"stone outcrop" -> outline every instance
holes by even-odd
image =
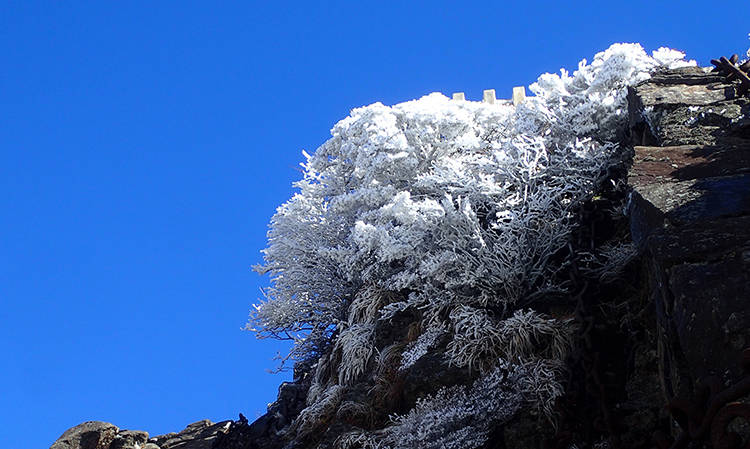
[[[64,432],[62,436],[52,445],[50,449],[109,449],[119,431],[119,428],[109,423],[97,421],[89,421],[78,425]]]
[[[630,125],[640,132],[628,181],[632,188],[631,219],[632,238],[644,254],[645,279],[639,289],[655,312],[654,326],[651,330],[655,337],[661,395],[673,417],[679,422],[685,405],[705,410],[702,417],[690,418],[689,427],[718,422],[707,410],[710,400],[693,392],[712,388],[711,397],[718,397],[719,385],[741,387],[749,374],[738,361],[750,342],[750,99],[736,96],[737,84],[726,84],[719,76],[694,69],[662,74],[630,90]],[[696,442],[708,443],[708,437],[690,438]]]
[[[633,159],[628,171],[617,176],[628,187],[604,193],[583,210],[581,241],[632,241],[639,254],[616,280],[583,287],[567,304],[548,304],[545,312],[556,315],[574,314],[582,329],[574,354],[568,359],[568,389],[556,404],[561,417],[556,426],[533,414],[524,413],[492,434],[486,448],[563,448],[571,442],[588,446],[606,443],[616,448],[709,446],[731,448],[750,437],[746,423],[730,426],[738,435],[727,434],[727,424],[750,413],[740,405],[728,404],[750,394],[750,303],[750,98],[737,95],[738,82],[729,83],[721,76],[696,67],[659,73],[629,90],[629,129],[620,145]],[[295,381],[281,385],[277,401],[270,406],[267,414],[250,424],[241,414],[239,421],[193,423],[181,432],[149,438],[145,432],[121,431],[109,423],[88,422],[67,431],[50,449],[129,449],[137,444],[148,449],[283,448],[289,441],[282,436],[305,406],[310,370],[302,367],[295,374]],[[465,373],[453,372],[441,364],[439,355],[425,357],[401,380],[401,399],[410,402],[445,385],[468,379]],[[294,447],[330,447],[359,417],[335,416],[317,439]],[[407,321],[378,327],[378,345],[409,326]],[[628,214],[614,219],[608,210],[619,203]],[[344,400],[364,394],[352,386]]]
[[[203,420],[198,422],[188,425],[186,429],[176,434],[173,433],[156,437],[152,440],[161,449],[209,449],[213,448],[215,444],[227,431],[231,425],[233,421],[225,421],[215,424],[208,420]]]
[[[133,448],[137,445],[141,447],[141,449],[155,449],[146,447],[149,439],[149,434],[144,431],[136,431],[124,430],[118,432],[110,445],[110,449],[129,449]]]
[[[656,310],[658,343],[663,390],[668,396],[688,395],[709,376],[720,376],[724,382],[736,382],[745,376],[737,363],[740,354],[750,343],[750,99],[735,96],[734,85],[724,84],[718,76],[697,70],[662,74],[645,84],[631,88],[631,122],[635,128],[644,125],[641,143],[649,143],[634,147],[634,161],[628,180],[633,189],[631,208],[633,239],[642,249],[649,264],[649,278],[644,288]]]
[[[226,421],[215,424],[208,420],[203,420],[191,424],[179,433],[171,433],[150,438],[148,433],[143,431],[120,430],[117,426],[109,423],[94,421],[86,422],[67,430],[49,449],[207,449],[211,449],[216,446],[218,441],[224,437],[227,431],[232,426],[232,421]]]

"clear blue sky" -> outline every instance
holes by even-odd
[[[145,430],[153,435],[180,430],[193,421],[236,419],[240,412],[254,419],[275,399],[278,384],[292,376],[267,374],[277,363],[270,360],[283,347],[240,330],[267,280],[250,271],[260,260],[268,223],[276,207],[292,195],[302,150],[313,151],[329,137],[329,129],[353,108],[378,101],[391,105],[433,92],[465,92],[469,100],[481,100],[482,89],[495,88],[499,97],[510,97],[512,86],[531,84],[541,73],[569,69],[615,42],[640,42],[649,52],[663,45],[679,49],[706,66],[711,58],[747,51],[750,10],[749,1],[582,1],[578,2],[422,1],[297,2],[283,1],[5,1],[0,4],[0,329],[0,448],[47,448],[64,430],[86,420],[104,420],[123,428]]]

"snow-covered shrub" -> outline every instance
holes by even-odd
[[[638,247],[632,242],[625,243],[619,242],[620,243],[603,245],[599,250],[597,255],[587,254],[584,260],[588,265],[583,272],[597,279],[603,284],[607,284],[615,281],[625,267],[634,259],[638,256]]]
[[[626,121],[626,86],[645,79],[658,67],[683,65],[682,53],[660,48],[651,58],[636,44],[617,44],[596,56],[590,66],[583,61],[573,76],[544,74],[530,88],[536,95],[519,106],[453,101],[438,93],[390,107],[378,103],[355,110],[332,129],[333,137],[304,162],[304,178],[295,184],[301,191],[279,208],[271,223],[264,265],[255,269],[271,275],[273,286],[266,292],[267,300],[258,305],[249,327],[262,333],[279,335],[338,325],[345,319],[356,292],[366,285],[388,290],[410,290],[409,304],[424,307],[464,304],[518,307],[539,291],[561,287],[549,284],[551,255],[566,245],[576,207],[593,196],[617,152],[616,133]]]
[[[530,398],[536,405],[536,412],[552,418],[553,399],[564,392],[558,379],[562,363],[537,359],[523,364],[510,364],[502,360],[498,361],[494,369],[478,379],[469,388],[462,386],[444,387],[434,395],[418,400],[416,406],[403,416],[392,416],[393,424],[377,432],[359,430],[340,436],[335,447],[346,448],[360,447],[365,448],[453,448],[470,449],[480,447],[486,442],[489,433],[497,426],[509,421]]]
[[[550,276],[549,258],[566,245],[574,209],[593,194],[615,145],[588,140],[571,143],[570,151],[548,151],[543,137],[522,134],[503,137],[493,131],[515,119],[513,106],[451,101],[437,93],[419,100],[392,107],[375,105],[355,110],[352,117],[334,127],[334,137],[307,160],[305,179],[297,184],[303,191],[279,209],[273,221],[263,272],[272,272],[273,285],[254,315],[254,329],[275,334],[325,328],[343,322],[356,292],[365,285],[376,285],[383,289],[413,291],[405,305],[427,306],[428,315],[437,308],[469,302],[487,305],[513,306],[526,301]]]
[[[384,305],[397,300],[398,296],[387,290],[379,289],[371,286],[367,286],[359,290],[349,308],[348,315],[348,321],[349,325],[375,323],[379,317],[379,311]]]
[[[563,68],[560,75],[544,74],[529,88],[541,101],[524,102],[524,106],[539,114],[538,122],[548,118],[549,133],[559,142],[572,141],[583,136],[590,136],[603,141],[617,141],[617,132],[622,129],[627,119],[627,87],[649,78],[651,72],[659,68],[676,68],[696,65],[695,61],[684,61],[684,53],[666,48],[660,48],[649,57],[639,44],[614,44],[607,50],[596,55],[590,66],[585,59],[579,63],[579,69],[571,76]]]
[[[400,370],[405,370],[409,368],[432,348],[436,346],[445,335],[447,331],[441,326],[427,328],[429,329],[419,335],[417,339],[408,344],[401,355],[401,361]]]
[[[306,359],[315,372],[307,403],[314,411],[299,416],[306,421],[327,415],[339,389],[361,377],[375,353],[375,397],[385,398],[387,386],[431,349],[446,342],[448,363],[476,368],[482,375],[469,392],[459,388],[443,390],[432,399],[422,401],[391,430],[394,444],[407,446],[421,435],[437,447],[474,447],[486,438],[487,423],[497,423],[511,416],[525,400],[544,413],[560,390],[559,362],[569,347],[573,322],[550,318],[527,308],[540,299],[569,292],[565,258],[582,209],[611,177],[612,169],[626,159],[617,145],[627,122],[627,87],[650,77],[654,70],[691,65],[680,52],[662,48],[649,55],[637,44],[615,44],[572,73],[544,74],[530,88],[535,95],[517,106],[501,101],[493,104],[451,100],[438,93],[389,107],[379,103],[356,109],[332,128],[332,137],[302,164],[304,175],[293,198],[277,209],[271,223],[263,264],[255,270],[271,275],[272,285],[252,314],[248,327],[263,336],[294,338],[293,358]],[[418,311],[420,335],[378,351],[373,346],[378,323],[398,316],[407,310]],[[598,276],[608,278],[633,254],[627,246],[591,249],[590,260],[601,261]],[[497,361],[506,360],[525,368],[528,390],[512,384],[522,378],[502,370]]]
[[[375,324],[356,324],[343,330],[337,339],[333,351],[341,351],[341,363],[338,374],[339,378],[339,384],[344,385],[351,385],[358,377],[364,373],[368,363],[374,352],[375,348]]]
[[[531,407],[538,415],[546,417],[550,421],[557,425],[557,416],[554,409],[555,401],[557,397],[562,395],[565,391],[561,381],[564,371],[564,362],[559,359],[547,359],[537,358],[530,360],[523,364],[523,367],[528,374],[523,380],[522,385],[522,393]]]
[[[397,418],[394,426],[385,429],[384,440],[390,448],[469,449],[479,447],[486,441],[488,434],[495,426],[506,422],[512,418],[520,408],[524,399],[521,393],[514,387],[521,384],[526,375],[525,370],[511,367],[506,364],[500,364],[491,372],[477,380],[470,389],[458,386],[441,389],[435,396],[419,400],[414,408],[407,414]]]
[[[489,316],[486,311],[468,306],[458,306],[451,315],[451,319],[454,323],[454,339],[448,344],[448,353],[451,361],[459,366],[466,366],[483,371],[490,369],[501,359],[517,363],[522,363],[540,356],[561,361],[572,345],[572,337],[575,329],[572,325],[572,320],[559,320],[546,318],[537,312],[518,310],[509,318],[502,320],[496,320]]]
[[[343,401],[340,405],[337,412],[337,418],[343,421],[360,425],[369,428],[374,426],[377,421],[378,416],[374,409],[370,405],[352,401]]]
[[[402,393],[401,389],[403,384],[403,372],[399,369],[401,365],[401,353],[404,348],[403,344],[395,343],[382,349],[377,356],[377,362],[372,374],[374,384],[370,392],[376,404],[390,408],[399,401]]]
[[[334,449],[384,449],[386,446],[371,433],[359,429],[341,435],[334,441]]]
[[[344,392],[344,387],[337,385],[333,385],[324,392],[318,400],[308,405],[293,422],[289,430],[295,432],[298,438],[305,438],[307,436],[326,429],[332,417],[336,415],[338,409]]]
[[[308,405],[317,402],[328,389],[337,384],[338,377],[336,370],[338,366],[333,358],[340,353],[328,353],[320,357],[314,367],[314,372],[312,381],[308,391],[306,401]]]

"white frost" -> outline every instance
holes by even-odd
[[[446,389],[401,418],[391,434],[402,443],[422,431],[433,447],[476,447],[486,439],[485,412],[461,401],[473,401],[505,420],[517,411],[522,399],[513,389],[499,391],[520,378],[497,366],[503,359],[526,366],[537,396],[531,395],[540,411],[550,411],[551,397],[560,393],[556,365],[568,348],[572,324],[521,309],[538,296],[566,290],[555,278],[555,253],[567,247],[580,205],[592,198],[609,175],[608,168],[622,160],[617,136],[627,125],[627,87],[649,78],[655,70],[695,65],[680,52],[660,47],[650,57],[639,44],[616,44],[579,64],[577,71],[542,75],[529,89],[535,94],[517,106],[452,100],[438,93],[389,107],[379,103],[355,109],[331,129],[332,138],[311,155],[305,154],[304,178],[295,185],[300,191],[278,209],[271,222],[263,264],[255,270],[271,274],[272,286],[252,314],[249,328],[270,336],[296,335],[295,358],[320,359],[322,348],[331,347],[346,360],[336,379],[316,379],[308,396],[310,403],[295,425],[301,434],[313,432],[320,421],[330,419],[341,400],[341,386],[353,383],[363,375],[374,355],[376,323],[411,307],[420,311],[428,330],[407,347],[399,365],[405,370],[444,338],[449,339],[447,350],[450,363],[477,368],[485,375],[470,389]],[[596,256],[606,265],[598,275],[604,278],[618,271],[632,253],[628,247],[616,247]],[[446,433],[441,425],[450,420],[476,422],[475,434]],[[531,341],[548,341],[548,348],[539,350]],[[324,356],[318,366],[317,376],[330,361]],[[507,311],[503,317],[494,317],[488,309]]]

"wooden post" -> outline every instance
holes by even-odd
[[[514,106],[524,102],[526,97],[525,94],[525,88],[524,86],[520,86],[518,87],[514,87],[513,90],[513,97],[512,97]]]
[[[494,104],[496,99],[495,90],[493,89],[483,90],[483,102],[491,104]]]
[[[465,100],[465,96],[464,92],[460,92],[456,93],[453,93],[453,100],[460,100],[464,101]]]

